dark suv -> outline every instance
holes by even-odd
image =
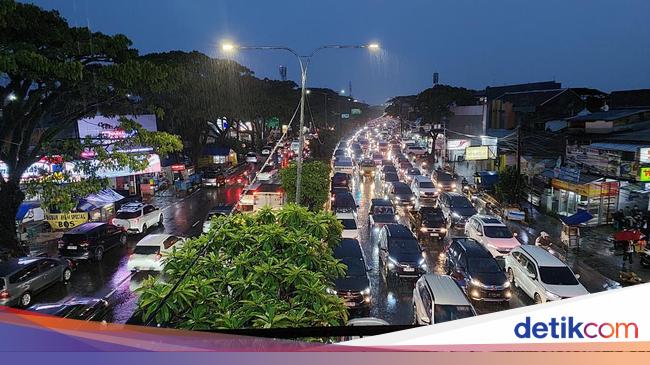
[[[90,260],[101,261],[105,251],[118,246],[125,246],[127,239],[126,234],[121,228],[111,224],[102,222],[89,222],[76,227],[64,234],[58,244],[59,253],[63,257],[74,259],[86,259]]]
[[[438,203],[450,228],[464,229],[466,223],[469,218],[478,213],[468,198],[459,193],[447,192],[440,195],[438,199]]]
[[[371,302],[370,291],[370,281],[367,274],[368,270],[359,243],[356,239],[344,238],[334,250],[334,256],[347,266],[346,276],[338,278],[335,281],[337,295],[344,300],[346,307],[353,309],[369,308]]]
[[[469,238],[454,238],[445,251],[445,269],[447,273],[452,276],[465,291],[469,298],[478,301],[509,302],[511,295],[510,284],[504,272],[496,260],[488,250],[478,242]]]
[[[425,255],[419,243],[412,233],[406,226],[399,224],[392,224],[383,226],[378,236],[378,244],[380,251],[379,256],[385,274],[387,278],[395,276],[399,278],[417,278],[426,272]]]
[[[356,213],[356,211],[358,206],[355,201],[353,195],[349,192],[341,192],[334,195],[332,205],[332,211],[336,213]]]

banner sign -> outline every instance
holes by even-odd
[[[80,213],[49,213],[45,214],[45,219],[52,228],[54,230],[67,230],[71,229],[88,221],[88,212],[82,212]]]
[[[489,159],[489,150],[488,146],[477,146],[475,147],[467,147],[465,150],[465,160],[468,161],[485,160]]]
[[[650,182],[650,167],[642,167],[638,170],[640,170],[639,180],[642,182]]]

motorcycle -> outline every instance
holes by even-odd
[[[645,268],[650,268],[650,249],[646,244],[646,247],[644,247],[643,251],[639,252],[639,256],[641,265]]]

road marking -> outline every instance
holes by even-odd
[[[193,227],[197,226],[200,222],[201,221],[197,221],[191,226]]]

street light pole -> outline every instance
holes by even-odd
[[[307,70],[312,57],[318,52],[324,49],[365,48],[372,50],[379,50],[379,45],[375,43],[364,45],[325,45],[317,48],[307,55],[300,55],[290,47],[278,46],[240,46],[225,42],[222,46],[222,51],[231,52],[236,49],[249,50],[283,50],[292,53],[298,60],[301,72],[301,92],[300,107],[299,148],[297,162],[296,195],[295,203],[300,205],[301,197],[301,186],[303,161],[304,141],[304,109],[306,90]]]

